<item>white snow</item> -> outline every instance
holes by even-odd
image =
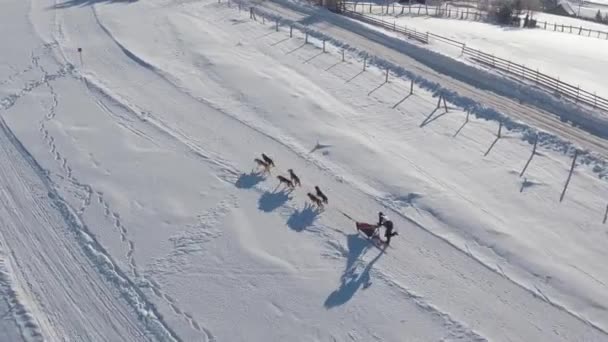
[[[521,64],[568,83],[604,97],[608,97],[608,87],[605,81],[604,65],[608,59],[608,40],[540,29],[508,28],[482,22],[430,17],[383,16],[373,15],[389,23],[423,32],[430,32],[465,44],[469,47]],[[573,25],[576,32],[582,24],[583,27],[608,32],[608,26],[588,22],[582,20],[537,13],[535,19],[567,25]],[[432,38],[428,48],[456,58],[461,57],[461,49]],[[554,18],[565,18],[559,21]],[[357,12],[361,12],[360,5]]]
[[[310,26],[309,45],[296,27],[290,40],[288,27],[250,19],[248,7],[210,1],[95,1],[7,0],[0,15],[0,28],[12,37],[0,56],[0,256],[0,340],[191,341],[581,341],[608,341],[605,196],[603,156],[608,155],[603,139],[561,122],[544,110],[529,107],[508,96],[484,91],[479,84],[453,79],[382,45],[378,33],[355,24],[344,30],[345,19],[293,2],[263,3],[267,12]],[[379,210],[389,213],[400,233],[384,253],[357,234],[349,217],[373,223]],[[417,77],[413,95],[407,97],[411,81],[392,72],[387,83],[381,66],[406,60]],[[276,174],[286,174],[290,167],[300,176],[303,186],[289,193],[277,189]],[[253,159],[264,152],[273,157],[277,166],[268,177],[255,173]],[[306,195],[317,184],[330,197],[323,213],[312,208]],[[571,165],[570,144],[591,149],[579,159],[562,202],[560,198]],[[538,150],[523,176],[518,176],[532,152],[528,132],[544,130]],[[450,111],[437,110],[433,82],[442,82]],[[379,54],[364,73],[359,54]],[[501,139],[495,140],[498,117],[506,117]],[[496,88],[508,88],[511,81],[495,76]],[[351,44],[342,63],[338,43]],[[323,53],[320,32],[331,38]]]

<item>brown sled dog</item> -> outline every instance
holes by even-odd
[[[288,169],[288,171],[290,175],[291,181],[293,182],[294,186],[301,186],[300,180],[298,176],[294,173],[292,169]]]
[[[280,184],[284,184],[291,189],[295,188],[292,182],[292,181],[281,175],[278,175],[277,178],[279,180]]]
[[[321,198],[324,204],[326,204],[328,203],[328,199],[326,195],[322,192],[318,186],[315,186],[316,195],[320,198]]]
[[[262,160],[258,159],[260,158],[255,158],[254,161],[258,166],[258,167],[262,167],[264,171],[264,173],[270,173],[270,165]]]
[[[263,159],[270,167],[274,167],[275,165],[273,160],[265,154],[263,152],[261,155]]]
[[[318,207],[316,208],[322,209],[323,207],[323,205],[321,199],[320,199],[311,193],[310,192],[306,194],[312,202]]]

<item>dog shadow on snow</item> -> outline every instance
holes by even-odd
[[[242,173],[239,177],[235,183],[235,186],[240,189],[250,189],[252,188],[259,183],[266,179],[267,178],[263,175],[259,173],[252,171],[250,173],[246,174],[247,173]]]
[[[341,282],[340,287],[331,293],[325,301],[324,306],[328,309],[345,304],[354,297],[357,291],[361,288],[365,289],[371,286],[370,272],[375,262],[382,256],[383,252],[380,251],[369,263],[362,268],[365,263],[360,259],[370,248],[370,243],[358,234],[351,234],[347,236],[348,253],[345,270],[341,278]]]
[[[258,201],[258,208],[265,212],[271,212],[284,204],[291,199],[290,192],[284,190],[281,191],[276,191],[270,192],[266,191],[266,192],[262,194]]]
[[[290,228],[298,232],[300,232],[304,230],[308,227],[312,225],[317,218],[320,212],[319,210],[313,207],[310,203],[306,203],[304,208],[300,210],[296,210],[288,219],[287,224]]]

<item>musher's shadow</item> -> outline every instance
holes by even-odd
[[[349,301],[355,294],[362,285],[364,289],[371,285],[370,277],[369,273],[374,263],[379,259],[383,252],[379,252],[377,256],[372,260],[361,270],[359,266],[363,265],[363,261],[357,262],[368,249],[371,243],[358,234],[352,234],[347,236],[347,242],[349,250],[345,271],[341,278],[341,283],[340,287],[329,295],[324,304],[327,309],[342,305]]]

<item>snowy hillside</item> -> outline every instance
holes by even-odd
[[[605,140],[559,120],[545,109],[527,106],[516,98],[487,91],[447,75],[390,47],[377,31],[313,7],[286,1],[261,3],[253,21],[248,6],[207,1],[6,0],[2,7],[0,27],[11,39],[0,58],[0,341],[608,341],[606,190],[604,156],[608,155]],[[385,250],[376,247],[355,230],[353,219],[374,223],[380,210],[389,215],[399,233]],[[303,184],[286,192],[275,176],[293,169]],[[330,198],[325,210],[317,210],[307,197],[317,184]],[[261,11],[309,27],[308,45],[303,32],[274,22],[261,16]],[[276,161],[271,176],[258,173],[254,161],[264,152]],[[382,68],[391,62],[413,70],[398,77]],[[436,108],[439,81],[447,90],[445,107]],[[361,55],[377,54],[363,72]],[[532,136],[538,132],[539,143],[531,162]],[[569,178],[574,148],[586,149],[580,153]],[[510,81],[497,78],[497,86],[508,87]],[[408,76],[416,75],[412,95]],[[348,44],[343,60],[339,43]],[[320,32],[332,39],[323,45]],[[505,122],[497,138],[500,117]]]
[[[608,98],[608,86],[605,81],[606,73],[603,69],[608,56],[608,40],[540,29],[507,28],[482,22],[432,17],[417,17],[385,15],[377,15],[380,11],[376,8],[373,16],[393,24],[423,32],[429,32],[461,42],[472,48],[518,63],[569,83],[591,92]],[[539,13],[534,16],[539,21],[569,25],[608,32],[608,26],[577,19]],[[461,57],[461,48],[438,41],[432,40],[428,48],[456,58]],[[366,15],[365,6],[360,4],[357,9],[359,13],[363,10]],[[396,37],[405,38],[397,33]]]

